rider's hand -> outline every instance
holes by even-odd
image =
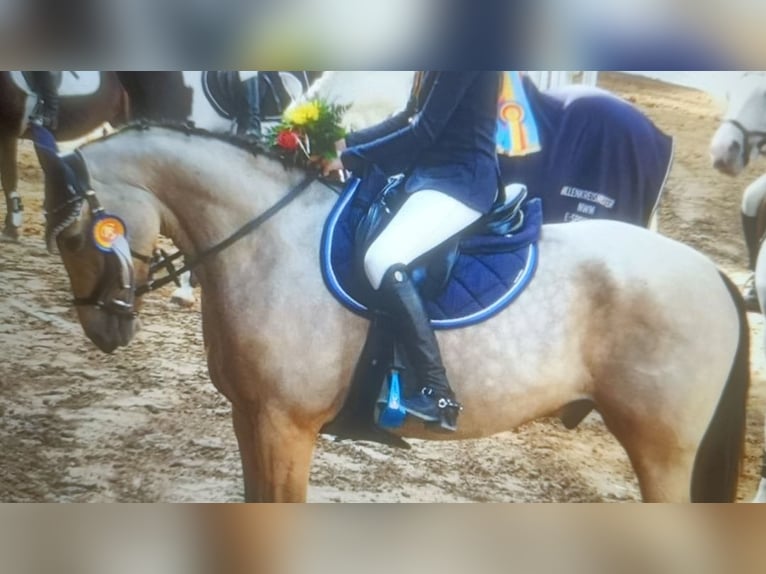
[[[320,162],[320,166],[323,174],[326,178],[332,172],[344,171],[344,167],[342,162],[338,157],[331,159],[322,159]]]

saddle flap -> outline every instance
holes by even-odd
[[[208,71],[202,74],[202,85],[207,99],[220,116],[229,120],[240,120],[248,116],[248,111],[252,103],[248,102],[248,98],[257,97],[261,121],[278,121],[289,104],[303,93],[304,87],[299,78],[287,72],[272,72]],[[256,96],[248,95],[249,88],[245,84],[251,82],[256,82],[257,92]]]
[[[101,88],[101,72],[97,71],[65,71],[63,72],[52,72],[55,76],[55,84],[60,97],[79,97],[93,95]],[[35,95],[38,91],[38,87],[35,82],[33,73],[26,71],[11,71],[11,77],[15,85],[20,89],[30,95]]]
[[[238,71],[207,71],[202,73],[202,83],[205,94],[207,98],[218,114],[226,119],[231,120],[241,115],[244,105],[242,82]]]

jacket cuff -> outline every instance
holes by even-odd
[[[340,158],[344,168],[359,176],[363,173],[366,162],[362,156],[352,147],[349,147],[341,153]],[[348,145],[350,145],[350,143],[347,138]]]

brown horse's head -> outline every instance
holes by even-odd
[[[159,216],[146,199],[146,195],[134,190],[104,186],[94,189],[85,160],[79,152],[64,156],[59,155],[54,148],[38,143],[36,149],[45,174],[46,241],[50,250],[58,249],[69,276],[79,319],[87,336],[106,354],[130,343],[140,326],[137,316],[140,301],[136,296],[136,287],[148,282],[150,258],[159,230]],[[107,241],[117,237],[109,250]]]

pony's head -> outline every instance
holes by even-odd
[[[35,146],[45,177],[46,242],[50,250],[59,252],[69,277],[79,320],[87,336],[98,348],[107,353],[130,343],[139,328],[137,313],[140,302],[136,296],[136,286],[148,282],[150,259],[160,228],[160,219],[155,207],[145,193],[124,184],[94,186],[85,160],[80,151],[67,155],[60,155],[52,139],[40,127],[35,134]]]
[[[715,169],[723,173],[734,176],[739,175],[753,158],[757,157],[766,144],[766,74],[750,72],[742,75],[732,86],[727,95],[727,107],[724,120],[714,135],[710,147],[711,160]]]

